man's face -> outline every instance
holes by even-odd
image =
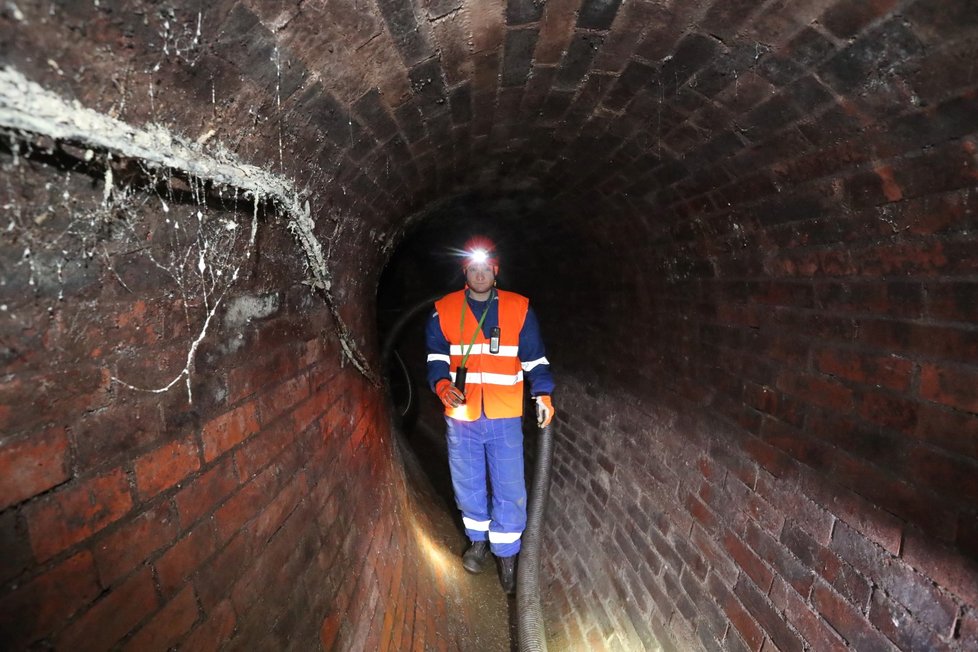
[[[492,287],[495,280],[495,276],[492,266],[484,262],[482,263],[473,263],[468,266],[466,270],[466,281],[469,287],[476,293],[483,293],[488,291]]]

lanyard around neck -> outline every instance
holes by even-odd
[[[495,294],[495,290],[492,290],[489,297],[486,302],[486,306],[483,311],[468,347],[463,356],[460,366],[464,367],[466,363],[486,317],[492,300]],[[460,339],[464,337],[464,327],[465,315],[469,308],[467,300],[468,296],[467,289],[463,297],[463,305],[461,313],[460,326]]]

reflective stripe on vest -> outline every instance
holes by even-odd
[[[466,364],[468,371],[466,381],[466,403],[456,408],[446,408],[446,415],[464,421],[475,421],[484,413],[490,418],[522,417],[523,403],[523,367],[518,359],[519,338],[529,305],[528,299],[516,293],[497,291],[500,344],[499,353],[490,353],[490,343],[481,330],[477,334],[478,315],[473,315],[462,290],[445,296],[435,304],[441,330],[450,344],[450,373],[454,383],[456,370],[475,333],[475,341]],[[464,333],[458,333],[463,309],[467,311]]]

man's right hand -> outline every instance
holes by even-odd
[[[461,405],[465,402],[465,397],[463,393],[455,387],[449,379],[442,379],[437,382],[436,387],[436,393],[444,405],[449,408],[455,408]]]

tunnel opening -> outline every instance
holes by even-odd
[[[467,214],[491,217],[509,250],[506,282],[534,300],[558,375],[555,467],[545,569],[547,630],[554,649],[969,650],[978,646],[978,465],[976,221],[976,4],[965,0],[633,1],[577,0],[309,2],[6,3],[0,10],[0,114],[3,133],[0,244],[0,641],[12,648],[478,649],[477,612],[457,580],[456,530],[442,528],[444,499],[418,489],[399,460],[379,379],[377,335],[413,288],[453,283],[451,274],[418,262],[441,245],[430,226]],[[123,187],[160,148],[187,153],[174,180]],[[108,198],[132,209],[138,235],[119,239],[124,220],[87,232],[71,220],[103,212]],[[212,293],[187,302],[179,283],[216,281],[217,269],[238,279],[217,306]],[[229,163],[235,182],[201,184],[199,167]],[[251,188],[252,172],[275,191],[236,201],[220,188]],[[19,123],[9,118],[24,98],[44,100]],[[38,126],[53,102],[62,116]],[[129,150],[147,137],[153,151]]]

